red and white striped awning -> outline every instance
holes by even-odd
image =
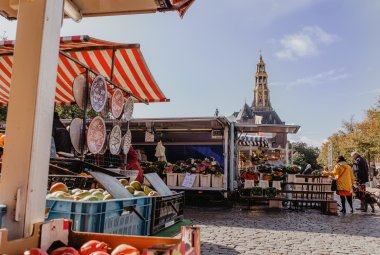
[[[101,74],[119,86],[129,91],[137,97],[149,102],[164,102],[169,101],[162,92],[155,81],[146,64],[138,44],[124,44],[104,41],[86,36],[72,36],[68,37],[61,37],[60,42],[60,50],[66,53],[97,72]],[[59,58],[56,83],[56,103],[65,104],[69,104],[74,102],[72,86],[74,78],[80,74],[85,72],[85,68],[77,64],[63,55],[59,54]],[[10,86],[12,70],[14,45],[16,41],[0,41],[0,104],[6,104],[9,99]]]

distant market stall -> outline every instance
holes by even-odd
[[[196,191],[218,192],[227,197],[238,189],[237,182],[240,176],[239,171],[240,156],[248,148],[255,149],[272,150],[272,146],[267,138],[257,136],[251,139],[246,137],[247,133],[255,134],[260,133],[296,133],[300,127],[295,125],[252,125],[243,126],[235,122],[233,118],[220,117],[168,118],[144,119],[133,119],[130,124],[136,148],[146,156],[147,160],[153,164],[152,171],[158,171],[171,189],[198,192]],[[165,155],[168,163],[160,162],[155,166],[154,162],[158,160],[156,156],[156,148],[159,141],[165,148]],[[186,177],[186,173],[194,175],[193,178]],[[190,178],[190,183],[186,181]]]

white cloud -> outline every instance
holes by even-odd
[[[340,69],[334,69],[316,74],[311,76],[300,78],[293,81],[285,82],[275,82],[271,83],[271,86],[284,86],[288,89],[291,89],[295,87],[306,86],[310,87],[311,86],[323,85],[331,82],[344,79],[348,77],[350,75],[342,68]]]
[[[303,142],[310,146],[321,147],[322,145],[326,140],[319,140],[306,135],[300,131],[299,133],[295,135],[291,135],[289,138],[289,141],[292,142]]]
[[[300,32],[293,34],[285,35],[279,42],[283,48],[275,53],[278,58],[283,59],[294,59],[318,55],[320,51],[319,47],[331,44],[337,41],[340,38],[336,35],[328,33],[321,28],[317,26],[308,26],[303,28]]]

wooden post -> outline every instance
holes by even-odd
[[[24,237],[30,235],[32,224],[44,220],[45,206],[45,200],[47,185],[52,126],[57,70],[60,31],[63,15],[63,0],[20,0],[18,7],[18,24],[13,66],[10,97],[8,110],[6,134],[7,138],[4,156],[0,186],[0,202],[6,204],[8,208],[7,213],[4,218],[4,225],[9,231],[9,238],[12,239]]]

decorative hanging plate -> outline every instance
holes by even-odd
[[[127,121],[131,120],[133,113],[134,107],[134,103],[132,98],[130,96],[126,101],[124,107],[124,117],[126,121]]]
[[[116,89],[113,94],[112,96],[111,103],[111,110],[113,115],[116,119],[120,118],[123,113],[124,103],[124,96],[121,90],[120,89]]]
[[[116,155],[120,153],[120,151],[122,140],[122,133],[121,129],[119,125],[115,125],[112,129],[110,133],[109,144],[110,153],[113,155]]]
[[[83,75],[79,75],[74,79],[73,84],[73,93],[74,99],[80,109],[84,110],[85,108],[85,97],[86,83],[86,79]],[[89,106],[88,104],[87,108],[88,110],[88,106]]]
[[[82,119],[78,118],[74,118],[71,122],[69,127],[69,131],[71,142],[76,152],[81,153],[81,149],[80,145],[81,141],[82,131],[83,124]]]
[[[100,75],[99,75],[94,78],[94,79],[91,86],[90,93],[90,97],[91,105],[95,112],[101,112],[105,106],[107,102],[107,89],[106,82],[104,77]]]
[[[96,116],[90,123],[87,133],[87,144],[89,151],[93,154],[98,154],[103,148],[104,144],[106,140],[106,128],[104,120],[99,116]]]
[[[99,154],[104,155],[106,152],[108,147],[109,141],[109,135],[106,134],[106,139],[103,145],[103,147],[100,151]]]
[[[123,152],[126,156],[127,155],[131,146],[131,131],[128,129],[126,133],[123,138]]]

